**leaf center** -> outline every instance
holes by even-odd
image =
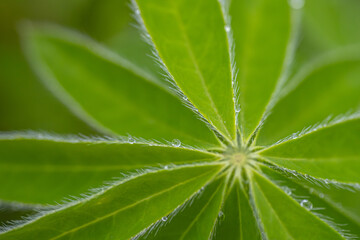
[[[235,153],[231,155],[229,160],[232,165],[236,166],[241,167],[246,164],[246,163],[248,159],[248,157],[246,153],[244,152],[238,152],[236,153]]]

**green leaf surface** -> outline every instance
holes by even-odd
[[[287,240],[292,239],[326,239],[330,240],[335,239],[344,239],[342,236],[318,217],[312,214],[309,210],[302,206],[270,181],[256,172],[252,172],[251,189],[258,212],[260,218],[264,228],[265,233],[269,239]]]
[[[360,182],[360,150],[359,146],[360,138],[360,120],[358,114],[352,118],[339,120],[338,123],[330,124],[319,129],[310,132],[293,139],[274,146],[261,152],[261,155],[265,156],[268,160],[278,165],[320,178],[334,180],[344,182]]]
[[[214,227],[217,221],[221,221],[222,217],[219,213],[221,206],[225,184],[225,179],[224,178],[219,178],[200,190],[198,194],[191,199],[184,207],[176,211],[169,216],[167,221],[160,226],[155,226],[148,235],[146,232],[140,239],[154,239],[158,240],[162,239],[166,240],[171,239],[192,240],[208,240],[212,233]]]
[[[106,42],[106,44],[109,48],[141,69],[151,76],[152,81],[164,87],[164,91],[165,90],[172,92],[172,87],[171,85],[164,76],[165,73],[161,67],[154,59],[152,51],[152,46],[145,41],[140,30],[132,26],[128,26],[117,35],[111,39]]]
[[[359,79],[360,75],[360,53],[359,48],[352,48],[339,51],[323,56],[319,60],[311,62],[292,80],[294,86],[289,86],[289,89],[296,88],[283,98],[282,98],[272,110],[272,114],[266,120],[258,136],[257,143],[260,145],[269,145],[296,132],[303,130],[303,128],[311,126],[323,121],[331,115],[335,116],[359,109],[360,103],[360,83]]]
[[[356,43],[360,43],[360,31],[358,30],[360,27],[360,18],[359,14],[360,8],[360,2],[356,0],[315,0],[306,2],[304,10],[305,16],[304,27],[307,34],[316,45],[319,48],[327,48],[327,49]]]
[[[272,182],[279,183],[284,192],[299,202],[306,201],[311,208],[312,213],[317,215],[327,222],[330,225],[336,228],[343,235],[347,237],[347,239],[352,239],[360,234],[360,205],[358,201],[360,193],[359,189],[339,184],[320,184],[315,180],[304,177],[296,177],[292,174],[288,172],[271,169],[269,167],[262,165],[261,167],[262,173],[268,177]]]
[[[89,39],[76,33],[55,27],[33,27],[27,27],[24,33],[25,45],[31,64],[48,87],[70,108],[87,122],[108,132],[121,135],[130,134],[139,137],[171,140],[177,138],[186,143],[205,146],[218,144],[214,135],[205,124],[196,118],[195,114],[188,109],[175,97],[162,89],[151,80],[151,76],[128,61],[95,43]]]
[[[219,240],[245,240],[249,239],[254,240],[260,240],[261,236],[259,228],[256,221],[254,213],[249,201],[249,197],[246,191],[240,183],[238,179],[236,179],[234,184],[228,191],[223,204],[222,211],[224,216],[224,220],[220,222],[216,229],[214,239]]]
[[[70,195],[77,196],[95,187],[99,187],[106,181],[112,180],[113,177],[120,177],[122,173],[150,167],[161,167],[166,165],[168,169],[174,164],[185,164],[212,161],[217,159],[216,155],[199,151],[179,147],[161,146],[152,146],[148,144],[134,143],[136,144],[126,143],[116,140],[109,140],[105,141],[88,139],[81,139],[73,137],[63,138],[50,136],[20,135],[15,134],[10,136],[0,135],[0,181],[7,184],[0,184],[0,199],[33,203],[51,203],[62,200]]]
[[[191,166],[168,170],[162,170],[145,174],[122,181],[114,184],[108,189],[98,193],[87,199],[76,202],[49,213],[27,224],[18,227],[10,231],[0,234],[0,239],[12,240],[45,239],[85,239],[128,239],[135,235],[143,229],[170,213],[174,209],[180,205],[217,173],[221,170],[222,165],[204,165],[202,166]]]
[[[220,5],[217,0],[199,0],[195,2],[191,0],[176,0],[172,1],[164,0],[156,0],[152,1],[144,0],[136,0],[141,14],[142,19],[161,58],[180,89],[186,95],[188,99],[211,124],[222,134],[230,140],[235,139],[235,112],[234,108],[232,84],[232,77],[229,54],[229,49],[225,29],[225,24]]]
[[[291,9],[287,0],[232,0],[229,8],[235,47],[235,61],[238,69],[237,82],[239,89],[240,110],[240,121],[241,127],[246,138],[255,130],[261,119],[284,69],[288,45],[290,41],[292,28]]]

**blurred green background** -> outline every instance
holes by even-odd
[[[42,130],[57,133],[71,133],[96,134],[96,132],[76,117],[54,97],[47,90],[40,82],[31,70],[22,52],[18,30],[19,21],[30,20],[55,23],[75,29],[92,37],[122,55],[128,58],[152,74],[158,74],[156,66],[151,62],[149,49],[142,43],[138,33],[132,25],[134,21],[131,16],[130,2],[126,0],[0,0],[0,7],[0,131],[29,130]],[[325,52],[350,45],[360,44],[360,0],[308,0],[305,4],[303,11],[303,19],[295,63],[295,71],[312,59]],[[32,212],[27,206],[21,207],[16,207],[0,202],[0,223],[6,220],[17,219],[24,213]]]

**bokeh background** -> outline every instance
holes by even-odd
[[[134,26],[135,22],[131,16],[130,1],[126,0],[0,0],[0,131],[33,130],[39,130],[64,134],[96,134],[96,132],[76,117],[54,97],[46,89],[40,82],[31,70],[22,52],[18,26],[21,21],[29,21],[51,22],[77,30],[95,39],[117,53],[128,58],[146,71],[158,74],[158,69],[149,56],[150,52],[146,44],[141,41],[141,36]],[[360,0],[306,0],[303,10],[303,18],[294,71],[321,54],[339,48],[360,43]],[[8,220],[13,220],[33,211],[31,206],[15,206],[0,202],[0,224]]]

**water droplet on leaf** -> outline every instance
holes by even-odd
[[[164,222],[168,220],[168,219],[166,216],[162,217],[161,221],[162,220]]]
[[[300,205],[305,208],[309,210],[311,210],[313,207],[313,205],[309,200],[305,199],[301,201]]]
[[[130,137],[128,139],[128,143],[130,144],[134,144],[136,141],[134,138]]]
[[[230,26],[226,25],[225,28],[225,30],[227,33],[230,32],[231,29]]]
[[[178,139],[174,139],[172,143],[172,146],[176,147],[180,147],[181,145],[181,141]]]
[[[223,221],[225,218],[225,216],[223,212],[221,210],[218,215],[219,219],[219,221]]]
[[[291,195],[292,194],[292,190],[288,187],[284,187],[283,190],[287,195]]]
[[[169,168],[166,164],[164,167],[165,170],[169,169]]]

